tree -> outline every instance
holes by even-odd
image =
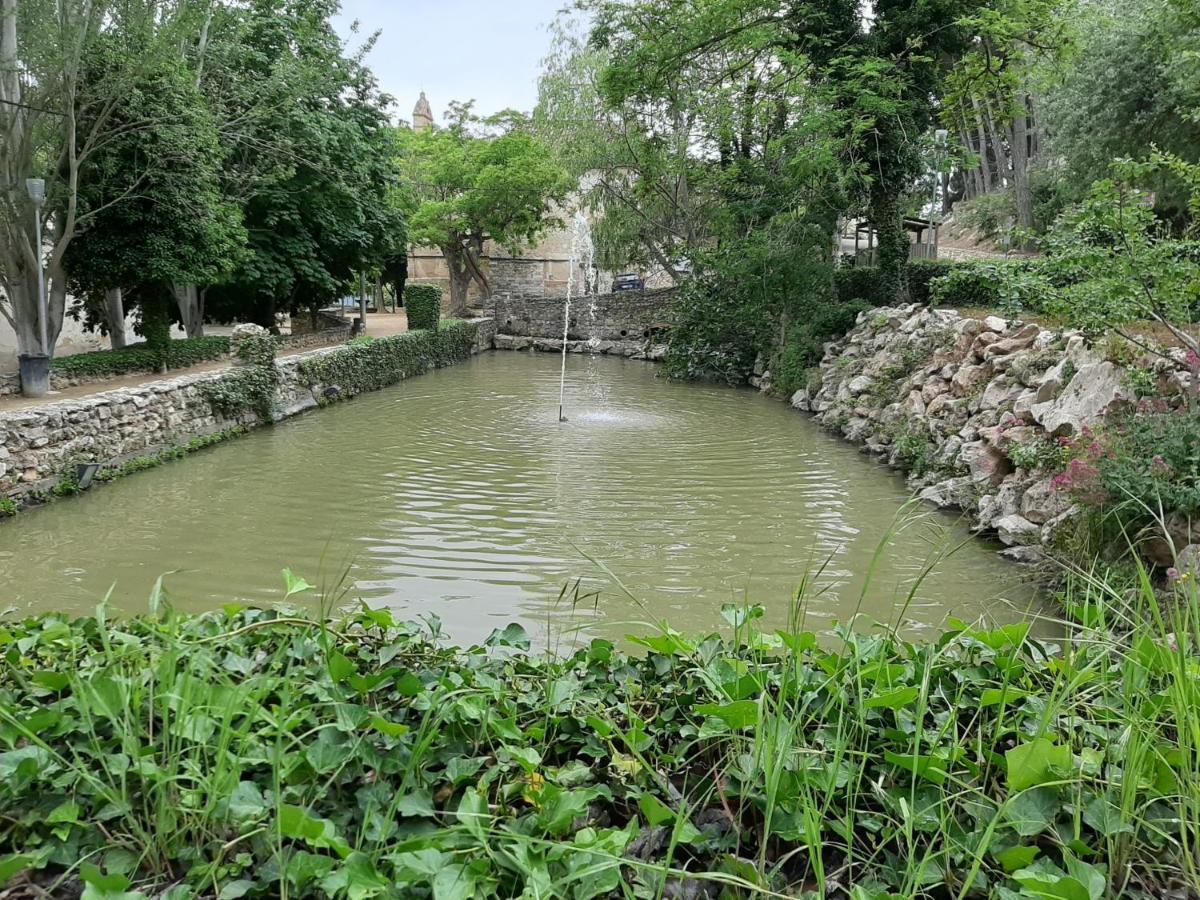
[[[16,333],[22,355],[51,355],[63,321],[67,289],[64,259],[71,241],[97,210],[80,210],[80,190],[86,187],[88,161],[114,136],[133,130],[150,130],[161,123],[151,120],[117,124],[114,114],[121,99],[148,69],[192,43],[199,26],[200,0],[144,0],[130,4],[99,0],[0,0],[0,286],[4,290],[0,309]],[[45,241],[39,248],[34,238],[33,210],[24,189],[26,178],[43,177],[47,180],[47,202],[43,212]],[[41,341],[38,296],[39,266],[44,257],[48,286],[48,309],[45,321],[46,342]],[[111,64],[102,68],[102,77],[87,77],[98,69],[84,64],[100,41],[110,41]],[[137,46],[139,53],[118,52],[122,46]]]
[[[397,158],[408,215],[409,240],[415,245],[439,247],[450,272],[452,316],[466,313],[468,289],[473,280],[487,297],[491,287],[482,258],[485,243],[491,239],[513,253],[530,244],[555,220],[554,209],[565,201],[570,187],[566,173],[556,162],[549,148],[526,129],[519,117],[483,122],[471,116],[469,105],[456,107],[456,117],[449,128],[414,132],[408,129],[397,130]],[[499,135],[486,132],[488,128],[501,129]]]
[[[211,284],[226,275],[235,264],[245,240],[238,208],[223,197],[219,178],[223,156],[216,127],[185,59],[164,59],[158,71],[148,73],[121,98],[110,114],[116,133],[88,160],[79,204],[86,221],[64,256],[72,291],[88,298],[117,346],[124,345],[124,298],[133,298],[142,305],[163,303],[171,293],[180,293],[182,285]],[[202,335],[203,292],[179,310],[188,338]],[[102,48],[92,66],[106,65],[108,55]],[[136,128],[136,122],[161,122],[153,129]]]
[[[237,7],[223,8],[212,22],[202,85],[216,116],[226,150],[225,193],[241,205],[248,236],[248,247],[233,275],[209,291],[209,309],[220,318],[247,317],[274,328],[277,313],[314,310],[339,298],[358,272],[372,270],[394,255],[397,237],[402,238],[402,216],[388,200],[395,181],[391,132],[386,111],[391,99],[380,93],[374,76],[361,62],[371,43],[348,55],[330,22],[339,5],[333,0],[252,0]]]

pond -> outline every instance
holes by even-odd
[[[346,604],[361,599],[412,618],[434,613],[454,640],[472,641],[513,620],[555,641],[573,628],[616,637],[663,618],[684,633],[716,628],[723,604],[753,602],[767,607],[767,625],[782,626],[797,612],[791,599],[807,572],[806,627],[823,628],[861,612],[873,620],[904,623],[915,635],[935,629],[949,616],[1015,621],[1038,602],[1020,568],[1004,561],[953,517],[910,506],[902,480],[861,453],[824,433],[808,417],[750,390],[667,382],[650,363],[599,357],[569,359],[565,423],[557,424],[559,358],[499,352],[261,430],[182,460],[25,513],[0,528],[0,609],[16,615],[42,611],[91,612],[111,587],[111,605],[120,611],[140,612],[160,575],[175,607],[194,611],[237,601],[268,603],[282,598],[281,568],[289,567]],[[907,596],[933,557],[950,550],[915,592]]]

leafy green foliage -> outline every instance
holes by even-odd
[[[491,291],[482,261],[483,244],[490,239],[514,253],[536,240],[556,220],[555,207],[564,202],[570,186],[566,174],[547,147],[518,120],[496,119],[484,122],[471,115],[469,105],[457,108],[458,118],[449,128],[415,132],[404,128],[396,132],[398,163],[401,172],[400,203],[408,215],[408,238],[416,245],[440,248],[450,272],[451,315],[465,314],[468,287],[474,280],[486,296]],[[501,128],[499,135],[488,134],[488,129]]]
[[[906,268],[909,297],[912,302],[923,304],[929,304],[931,297],[931,285],[934,279],[944,276],[954,267],[959,264],[946,260],[913,259],[908,262]]]
[[[1160,402],[1143,401],[1140,411],[1111,421],[1103,431],[1086,431],[1062,449],[1065,468],[1054,480],[1055,487],[1099,513],[1082,524],[1093,531],[1090,542],[1095,550],[1123,555],[1136,541],[1162,534],[1164,521],[1180,551],[1187,542],[1188,524],[1200,518],[1200,411],[1193,409],[1173,409]]]
[[[1200,225],[1194,225],[1178,238],[1154,214],[1152,198],[1142,184],[1162,172],[1172,172],[1187,181],[1191,207],[1200,215],[1200,166],[1161,153],[1140,164],[1128,161],[1114,165],[1115,177],[1096,181],[1081,204],[1065,213],[1045,238],[1046,270],[1061,288],[1053,294],[1050,311],[1063,315],[1068,322],[1093,334],[1122,329],[1133,322],[1151,320],[1163,323],[1183,346],[1195,352],[1200,345],[1185,329],[1200,318]]]
[[[53,358],[51,365],[53,371],[75,376],[113,376],[132,373],[157,371],[163,360],[163,352],[158,348],[144,344],[130,346],[120,350],[104,350]],[[172,340],[165,347],[165,361],[167,366],[174,369],[183,368],[223,358],[229,353],[230,339],[222,335],[208,337]]]
[[[772,356],[780,331],[785,335],[794,327],[800,330],[824,308],[834,304],[825,238],[819,226],[804,221],[781,218],[762,231],[704,254],[698,261],[697,271],[680,287],[675,304],[664,367],[671,377],[690,379],[714,379],[734,384],[744,383],[753,370],[757,355]],[[798,330],[796,341],[803,340]]]
[[[441,310],[442,290],[436,285],[410,285],[405,288],[404,299],[409,329],[437,330]]]
[[[239,342],[236,353],[242,365],[216,379],[199,383],[196,389],[218,415],[233,419],[252,412],[265,422],[274,421],[275,395],[281,377],[275,362],[276,341],[269,335],[261,334],[246,337]]]
[[[0,858],[44,884],[84,860],[89,888],[234,897],[654,897],[682,877],[746,894],[825,892],[837,881],[860,896],[973,896],[1150,897],[1160,881],[1191,878],[1190,850],[1199,826],[1200,767],[1190,738],[1197,723],[1196,632],[1172,620],[1172,644],[1150,629],[1147,610],[1127,638],[1102,629],[1062,654],[1030,637],[1027,624],[990,629],[957,623],[937,642],[912,646],[889,633],[756,631],[761,608],[727,608],[737,639],[691,638],[669,629],[631,639],[638,656],[598,639],[558,659],[529,654],[523,628],[510,626],[472,650],[446,647],[416,624],[396,623],[387,609],[367,609],[330,622],[286,612],[237,609],[192,618],[171,611],[155,591],[156,615],[119,621],[51,615],[0,626]],[[286,571],[288,595],[304,598],[312,586]]]
[[[879,270],[871,266],[845,265],[834,271],[833,280],[838,299],[842,302],[863,301],[879,306],[888,295]]]
[[[810,314],[791,323],[781,345],[771,359],[770,366],[775,391],[789,397],[807,384],[810,371],[819,364],[824,354],[824,343],[843,337],[854,325],[859,314],[872,308],[871,304],[861,300],[823,304],[813,309]]]
[[[476,337],[477,325],[466,321],[446,320],[435,330],[416,330],[388,337],[355,342],[343,348],[302,361],[299,365],[300,376],[309,384],[335,390],[337,396],[347,396],[384,387],[435,368],[452,364],[470,357]]]
[[[0,497],[0,519],[6,518],[10,518],[16,515],[19,510],[15,501],[8,497]]]
[[[955,265],[944,274],[938,275],[929,282],[929,301],[936,306],[993,310],[1014,316],[1022,312],[1042,312],[1047,308],[1053,289],[1045,273],[1036,263],[1018,262],[972,262]]]

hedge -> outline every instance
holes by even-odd
[[[856,266],[844,266],[834,271],[834,285],[839,301],[844,303],[861,300],[877,305],[888,302],[880,273],[876,267]]]
[[[931,298],[931,284],[933,280],[949,273],[960,265],[950,260],[913,259],[906,264],[906,273],[910,298],[913,303],[928,304]]]
[[[75,376],[112,376],[143,372],[158,371],[162,361],[162,350],[141,342],[122,349],[96,351],[52,359],[51,367],[55,372]],[[182,368],[219,359],[230,352],[230,339],[226,336],[211,336],[170,341],[166,346],[166,364],[171,368]]]
[[[468,358],[473,351],[478,325],[458,320],[447,320],[436,330],[421,329],[379,339],[367,338],[357,340],[342,348],[301,362],[298,369],[300,376],[310,386],[323,386],[337,389],[338,394],[346,396],[382,388],[435,368],[446,366]]]
[[[419,284],[406,286],[404,293],[404,299],[409,329],[434,330],[438,328],[442,293],[441,288],[435,285]]]
[[[929,302],[935,305],[956,308],[977,308],[1001,310],[1015,314],[1021,311],[1036,312],[1044,309],[1047,296],[1053,288],[1041,273],[1039,263],[1027,261],[981,261],[956,264],[929,283]]]

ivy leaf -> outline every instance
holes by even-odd
[[[296,594],[305,592],[314,589],[314,586],[308,582],[302,577],[295,574],[288,568],[283,568],[282,573],[285,585],[285,600]]]
[[[301,807],[287,804],[279,806],[278,819],[279,832],[285,837],[302,840],[314,849],[331,849],[343,859],[350,855],[350,848],[344,839],[338,835],[334,824],[326,819],[317,818]]]
[[[1006,754],[1008,785],[1013,791],[1019,791],[1055,780],[1061,775],[1070,771],[1073,757],[1069,746],[1056,744],[1045,738],[1038,738],[1032,741],[1010,749]]]

